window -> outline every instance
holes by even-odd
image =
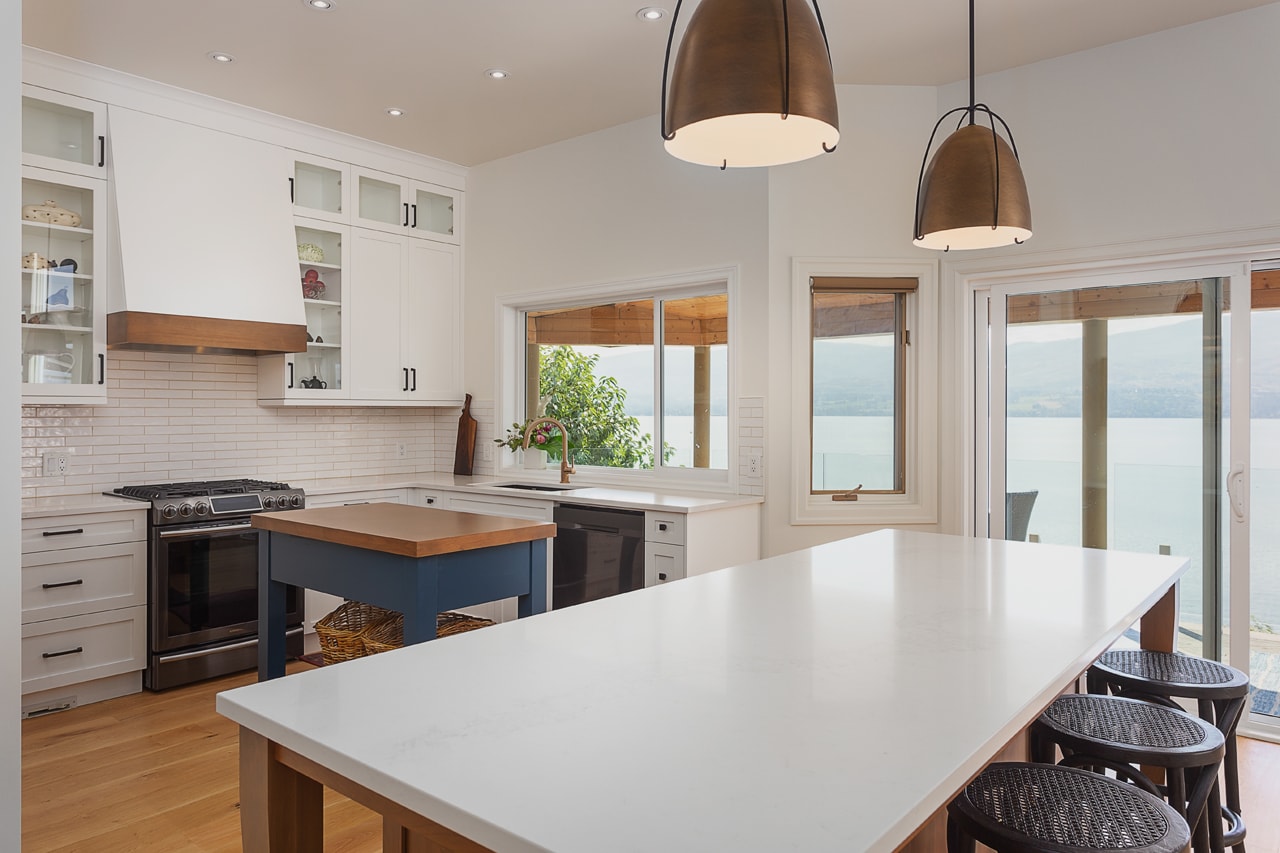
[[[793,523],[933,523],[937,519],[936,267],[927,262],[797,260],[793,267],[793,460]]]
[[[810,379],[811,445],[810,492],[831,495],[832,500],[856,500],[862,494],[903,494],[906,482],[905,438],[908,425],[904,403],[906,348],[909,342],[906,324],[906,298],[918,288],[914,278],[815,277],[811,279],[811,364]]]
[[[505,397],[519,422],[546,414],[566,424],[574,466],[633,472],[635,476],[679,476],[728,481],[730,450],[729,386],[730,302],[728,281],[700,283],[655,282],[647,285],[595,288],[589,293],[557,294],[506,306],[521,342],[519,364]],[[559,438],[549,441],[548,458],[559,460]]]

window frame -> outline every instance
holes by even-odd
[[[497,425],[525,420],[525,312],[551,310],[610,302],[654,299],[655,354],[654,363],[654,440],[660,443],[662,432],[663,311],[660,302],[690,297],[724,293],[728,296],[727,411],[727,463],[724,469],[679,468],[656,464],[652,469],[628,469],[578,465],[578,476],[601,484],[681,486],[702,491],[735,491],[738,484],[738,436],[736,344],[738,337],[739,276],[737,266],[693,271],[656,277],[584,285],[563,289],[503,295],[497,299],[499,339],[497,372],[498,402],[496,416]],[[513,454],[503,453],[495,459],[495,472],[501,476],[529,473],[515,464]],[[496,438],[506,433],[503,428],[496,428]]]
[[[875,524],[932,524],[938,521],[938,404],[937,369],[938,347],[938,269],[936,261],[794,258],[792,265],[792,288],[793,346],[791,523],[798,525]],[[856,500],[832,500],[833,491],[812,492],[812,282],[813,278],[912,278],[918,283],[913,293],[906,294],[902,328],[911,335],[902,364],[904,391],[894,408],[901,412],[902,462],[905,474],[902,492],[859,491]]]

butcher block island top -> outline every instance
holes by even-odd
[[[307,509],[253,515],[253,527],[315,540],[416,558],[555,537],[556,524],[390,503],[365,504]]]

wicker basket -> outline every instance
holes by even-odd
[[[386,622],[400,615],[392,611],[355,601],[347,601],[317,622],[315,626],[325,666],[366,655],[361,633],[376,625]]]
[[[370,626],[361,633],[365,653],[374,654],[403,647],[403,615],[395,612],[391,619],[382,621]],[[450,611],[437,614],[437,637],[442,637],[475,629],[494,624],[491,620]]]

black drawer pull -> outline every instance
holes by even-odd
[[[46,537],[66,535],[76,534],[80,534],[84,532],[84,528],[77,528],[75,529],[71,529],[55,531],[43,531],[42,536]]]
[[[667,581],[667,574],[664,572],[660,572],[658,575],[658,581]]]
[[[76,579],[76,580],[54,583],[43,583],[42,588],[47,590],[72,586],[81,585],[84,583],[84,579]]]
[[[47,659],[59,657],[73,654],[82,653],[84,650],[82,646],[74,647],[76,648],[57,652],[50,652],[42,653],[42,658]]]
[[[668,529],[668,525],[665,523],[659,523],[658,526],[659,531],[665,531]]]

